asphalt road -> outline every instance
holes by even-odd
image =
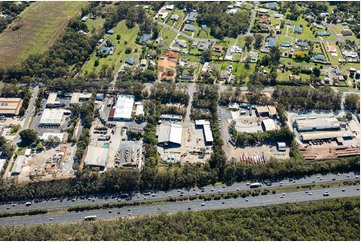
[[[132,207],[126,207],[114,209],[110,211],[105,209],[81,212],[75,212],[59,214],[51,214],[17,217],[2,218],[0,221],[0,226],[15,226],[45,223],[43,224],[83,221],[85,216],[96,215],[98,219],[111,219],[123,217],[146,215],[164,213],[174,213],[182,211],[193,211],[210,210],[236,208],[242,208],[264,206],[274,204],[301,202],[318,200],[323,199],[338,198],[354,196],[359,196],[359,186],[344,186],[325,189],[316,189],[309,192],[301,191],[285,193],[285,195],[279,194],[262,195],[254,197],[243,198],[214,200],[205,202],[200,200],[196,201],[187,201],[153,205]],[[330,194],[327,198],[322,194],[326,191]]]
[[[61,201],[57,199],[45,201],[38,203],[34,203],[30,206],[25,206],[25,201],[17,203],[14,207],[11,203],[0,205],[0,212],[8,212],[29,210],[36,209],[42,209],[53,210],[64,209],[78,205],[101,204],[114,202],[118,202],[116,197],[112,198],[110,197],[106,198],[102,197],[91,197],[88,199],[81,199],[79,198],[73,201],[71,198]],[[141,201],[145,199],[149,200],[162,199],[166,199],[170,196],[174,197],[178,197],[182,195],[181,192],[183,192],[183,196],[202,194],[214,194],[219,192],[231,192],[239,190],[250,190],[249,186],[245,182],[241,183],[236,183],[231,186],[224,186],[220,185],[212,186],[210,185],[205,187],[204,192],[202,192],[199,188],[191,189],[188,191],[184,189],[182,190],[161,191],[157,192],[155,197],[145,195],[138,193],[134,194],[131,200],[134,201]],[[352,173],[344,173],[339,175],[333,174],[328,174],[324,176],[320,175],[316,175],[291,181],[285,179],[281,181],[275,182],[270,186],[262,185],[262,188],[277,188],[282,187],[312,184],[314,180],[316,185],[318,183],[330,182],[334,179],[337,181],[353,180],[357,177],[355,173],[351,172]],[[121,201],[125,201],[123,198]]]

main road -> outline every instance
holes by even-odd
[[[75,198],[59,199],[52,199],[45,201],[34,203],[30,206],[25,206],[25,201],[21,202],[4,204],[0,205],[0,212],[9,212],[22,211],[36,209],[42,209],[53,210],[66,209],[72,206],[80,205],[84,205],[112,203],[119,201],[126,201],[123,199],[121,200],[115,196],[111,196],[107,196],[97,197],[92,196],[86,199]],[[146,196],[140,193],[134,193],[131,199],[133,201],[164,199],[171,197],[175,198],[176,197],[194,195],[202,195],[220,193],[251,190],[246,182],[241,183],[235,183],[230,186],[220,185],[213,186],[211,185],[204,187],[203,193],[201,189],[197,188],[186,190],[187,189],[154,192],[155,196]],[[327,182],[352,180],[359,179],[359,175],[352,172],[350,173],[319,175],[313,175],[313,176],[290,180],[286,179],[275,182],[270,186],[263,185],[262,188],[266,188],[269,189],[282,187],[299,186],[309,184],[319,184]]]
[[[359,196],[359,186],[343,186],[338,187],[301,191],[291,192],[283,194],[277,194],[261,195],[253,197],[230,199],[213,200],[205,202],[201,200],[186,201],[161,204],[146,205],[142,206],[117,208],[110,210],[102,209],[90,211],[78,212],[68,212],[56,214],[51,214],[3,218],[0,221],[0,226],[17,226],[35,224],[48,224],[53,223],[76,222],[83,221],[85,216],[95,215],[100,219],[113,219],[123,217],[128,217],[149,215],[153,214],[168,213],[172,214],[177,212],[211,210],[265,206],[273,204],[304,202],[325,199]],[[324,192],[328,192],[330,196],[324,196]]]

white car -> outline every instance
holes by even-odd
[[[205,206],[205,203],[202,203],[201,206]]]
[[[307,194],[311,196],[313,194],[310,192]]]

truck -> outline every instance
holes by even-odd
[[[90,216],[85,216],[84,220],[88,221],[93,220],[94,220],[98,217],[95,215],[88,215]]]
[[[251,183],[250,186],[250,188],[258,188],[262,186],[260,183]]]

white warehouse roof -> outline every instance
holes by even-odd
[[[339,129],[340,125],[340,122],[335,118],[320,118],[318,119],[310,119],[300,120],[296,120],[297,130],[300,131],[307,131],[318,130],[335,129]]]
[[[195,122],[196,126],[203,126],[203,130],[205,138],[205,142],[213,142],[213,137],[211,129],[209,120],[196,120]]]
[[[63,142],[64,138],[64,133],[43,133],[41,137],[39,138],[45,141],[49,139],[51,137],[56,137],[61,141],[59,142]]]
[[[39,125],[45,125],[43,126],[50,125],[60,126],[65,110],[61,109],[44,109],[43,113],[40,120]],[[68,111],[67,109],[66,111]]]
[[[276,128],[276,126],[273,120],[271,119],[265,119],[263,120],[262,121],[262,126],[263,126],[265,131],[269,131],[277,129]]]
[[[99,167],[105,167],[105,162],[107,158],[108,154],[108,148],[96,147],[89,146],[85,160],[85,164],[86,166]]]
[[[158,142],[161,143],[172,143],[181,145],[182,135],[182,126],[174,124],[162,124],[159,126],[158,133]]]
[[[144,115],[144,107],[141,102],[140,103],[136,103],[136,115]]]
[[[134,101],[134,96],[132,95],[119,95],[116,103],[114,116],[114,120],[127,119],[131,119],[132,112]]]
[[[303,141],[316,140],[328,139],[341,138],[353,137],[353,133],[350,131],[328,131],[326,132],[312,132],[302,133],[301,136]]]

